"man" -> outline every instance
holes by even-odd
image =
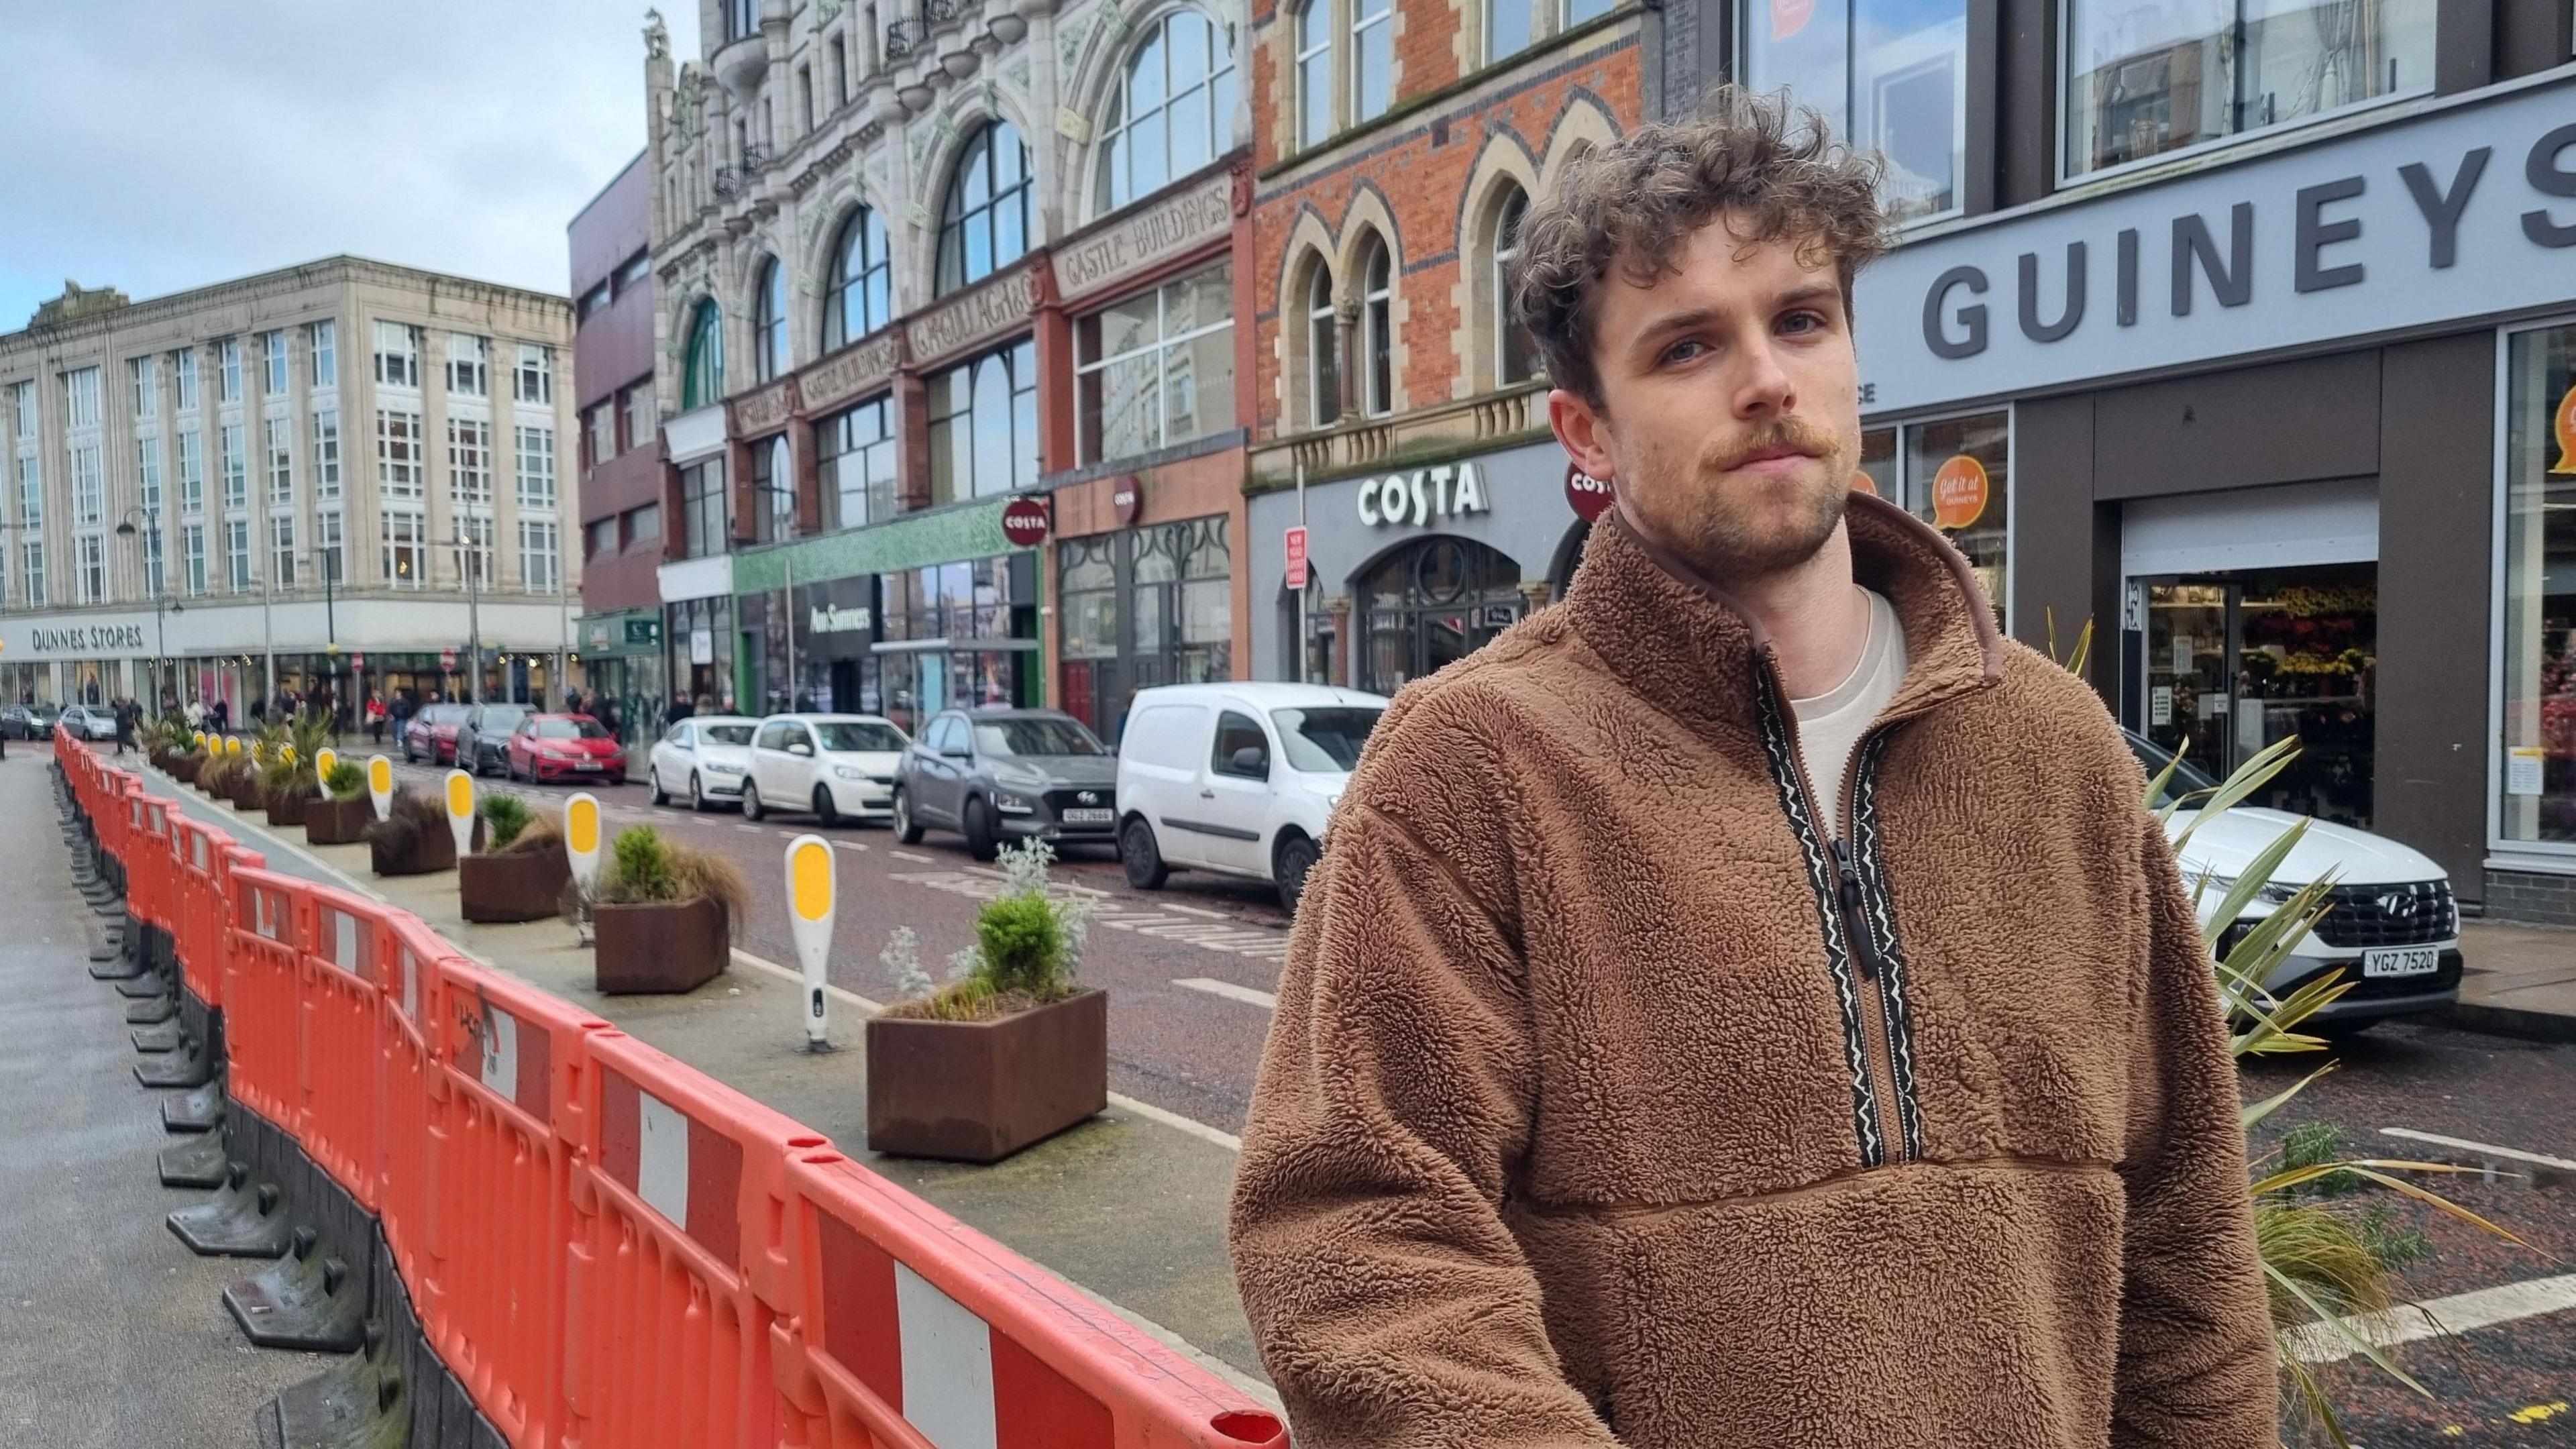
[[[1852,490],[1860,449],[1850,280],[1882,246],[1872,168],[1743,94],[1720,93],[1705,120],[1643,128],[1584,162],[1521,230],[1520,312],[1548,354],[1554,430],[1577,464],[1616,491],[1564,601],[1398,698],[1372,736],[1302,905],[1243,1145],[1231,1234],[1245,1304],[1302,1449],[1430,1445],[1792,1449],[2273,1449],[2277,1442],[2273,1349],[2251,1230],[2237,1091],[2205,948],[2134,761],[2083,683],[1997,633],[1991,604],[1948,542],[1904,511]]]

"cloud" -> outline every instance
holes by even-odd
[[[566,223],[644,146],[642,4],[624,0],[443,0],[433,5],[267,0],[139,0],[125,5],[11,6],[0,76],[0,332],[15,330],[69,278],[142,299],[343,252],[558,293],[567,290]],[[665,3],[677,56],[696,53],[695,4]]]

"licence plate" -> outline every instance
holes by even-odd
[[[2434,947],[2384,948],[2365,951],[2362,958],[2362,976],[2367,977],[2401,977],[2431,974],[2439,970],[2440,950]]]
[[[1068,825],[1099,825],[1111,823],[1115,817],[1115,810],[1104,808],[1070,808],[1061,812],[1061,822]]]
[[[581,759],[574,762],[574,768],[579,771],[596,771],[602,768],[597,760]]]

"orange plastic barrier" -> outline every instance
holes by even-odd
[[[387,1243],[406,1282],[417,1286],[429,1280],[428,1233],[440,1162],[435,1141],[443,1135],[452,1093],[431,1045],[441,997],[442,965],[452,949],[413,915],[387,911],[379,938],[376,1039],[382,1053],[381,1100],[382,1170],[379,1191],[380,1216]]]
[[[310,912],[303,882],[262,869],[238,865],[224,872],[232,905],[225,934],[227,944],[223,996],[226,1011],[227,1089],[229,1095],[290,1134],[301,1135],[300,1037],[303,1021],[299,943],[306,929],[297,917]]]
[[[313,1159],[347,1189],[367,1211],[377,1212],[382,1169],[382,1048],[377,970],[383,951],[384,908],[333,888],[307,885],[297,984],[300,994],[296,1117],[287,1125]]]

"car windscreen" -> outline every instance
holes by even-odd
[[[747,724],[702,725],[700,732],[703,742],[712,745],[747,747],[752,743],[755,726]]]
[[[1025,756],[1087,756],[1105,754],[1104,746],[1085,728],[1071,719],[1016,718],[976,721],[973,727],[976,745],[981,753],[1002,757]]]
[[[892,726],[871,721],[818,721],[813,726],[820,739],[822,749],[834,752],[900,752],[905,746],[904,738]]]
[[[2185,808],[2196,808],[2208,793],[2219,789],[2218,781],[2185,758],[2179,764],[2165,788],[2149,804],[2149,809],[2160,810],[2179,799]],[[2128,733],[2127,740],[2151,782],[2176,760],[2172,752],[2141,736]]]
[[[595,721],[588,718],[540,719],[535,723],[533,732],[537,738],[561,740],[570,739],[603,739],[608,737],[607,731]]]
[[[515,728],[520,721],[527,717],[529,711],[521,708],[492,708],[485,710],[478,728],[486,733],[505,733]]]
[[[1291,768],[1310,773],[1346,773],[1354,768],[1367,738],[1383,711],[1373,707],[1275,708],[1271,716]]]

